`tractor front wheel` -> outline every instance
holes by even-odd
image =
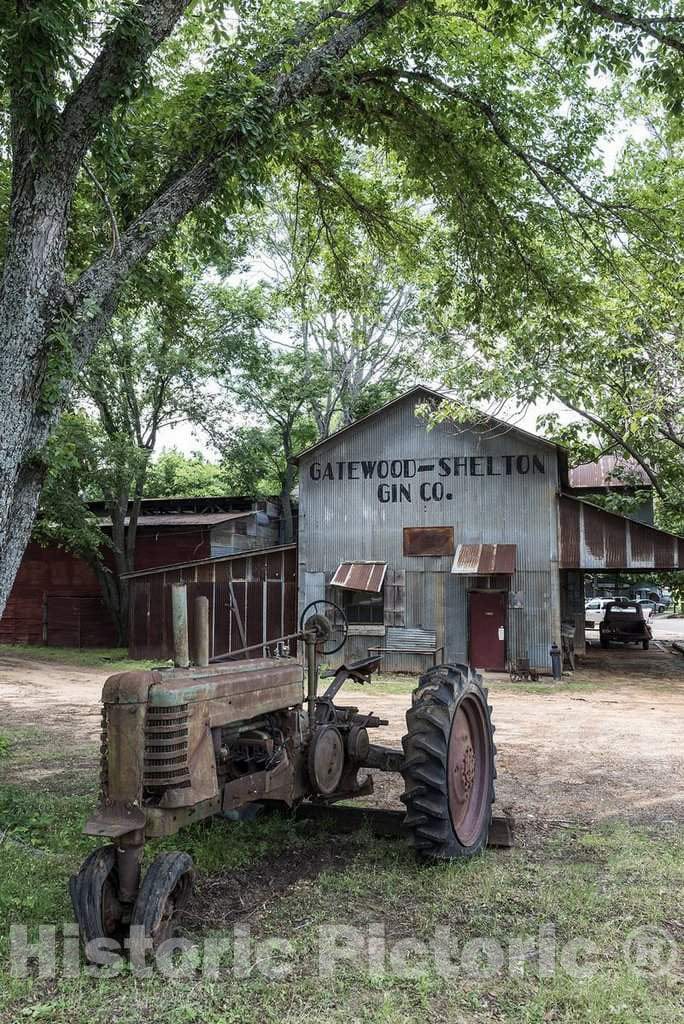
[[[405,759],[402,772],[406,789],[402,797],[407,809],[405,824],[412,844],[422,859],[439,860],[473,856],[486,846],[494,801],[495,757],[491,711],[481,676],[463,665],[441,665],[430,670],[421,677],[406,716],[408,732],[403,741]]]
[[[144,878],[137,897],[131,920],[131,927],[136,926],[143,928],[146,937],[152,940],[152,944],[155,949],[165,941],[173,936],[177,915],[192,894],[194,874],[192,858],[187,854],[182,852],[161,853],[151,864]]]
[[[125,932],[124,909],[118,898],[119,887],[116,849],[112,844],[96,848],[86,859],[77,874],[70,879],[70,892],[75,916],[79,926],[85,949],[93,940],[104,939],[122,940]],[[98,957],[95,951],[89,958],[94,960]]]

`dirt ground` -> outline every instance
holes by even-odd
[[[684,821],[684,658],[658,649],[646,652],[616,648],[609,651],[591,650],[573,678],[565,679],[559,690],[550,681],[531,693],[529,684],[513,684],[505,677],[489,677],[498,751],[497,809],[511,813],[518,821],[598,821],[611,818],[650,823]],[[66,736],[75,747],[97,742],[100,722],[99,695],[108,672],[42,662],[0,653],[0,727],[39,729],[63,743]],[[389,719],[389,726],[375,732],[373,741],[399,746],[409,694],[390,694],[369,690],[368,694],[356,692],[342,697],[342,702],[355,704]],[[401,778],[376,773],[376,794],[367,802],[400,807]],[[46,764],[33,777],[45,777],[58,770]],[[87,769],[87,762],[79,751],[80,768]]]

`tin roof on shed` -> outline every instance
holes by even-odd
[[[584,464],[574,467],[569,470],[570,487],[574,489],[600,489],[604,488],[617,489],[631,487],[648,487],[652,486],[645,469],[632,459],[625,459],[615,455],[604,455],[594,462]]]
[[[246,512],[220,513],[187,513],[152,515],[140,514],[137,524],[138,529],[148,527],[160,527],[197,526],[212,527],[233,520],[245,518],[256,514],[255,510]],[[105,517],[99,520],[99,526],[112,526],[111,517]],[[124,525],[129,526],[130,519],[127,515]]]

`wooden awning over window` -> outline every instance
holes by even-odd
[[[332,580],[331,585],[350,590],[378,593],[382,590],[387,567],[385,562],[360,562],[344,562],[339,565]]]
[[[451,572],[455,574],[470,575],[489,575],[500,574],[511,575],[515,573],[516,567],[516,545],[510,544],[462,544],[457,547]]]

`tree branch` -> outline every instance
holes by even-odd
[[[61,154],[66,163],[68,172],[73,173],[80,165],[98,132],[132,81],[151,55],[172,32],[191,0],[137,0],[107,36],[102,49],[95,61],[67,101],[61,115]]]
[[[601,18],[616,24],[633,29],[656,40],[662,44],[684,54],[684,40],[662,30],[658,25],[668,23],[667,19],[655,17],[632,15],[623,11],[618,11],[606,5],[588,0],[581,0],[581,6]],[[680,19],[672,19],[672,23],[678,24]]]
[[[243,150],[249,150],[251,138],[238,119],[222,133],[226,144],[217,153],[201,159],[169,185],[121,235],[121,254],[99,259],[82,274],[71,290],[71,303],[74,316],[83,318],[76,347],[78,360],[86,359],[95,338],[113,310],[115,294],[128,273],[191,211],[211,196],[225,177],[225,160],[231,155],[235,160]],[[312,94],[320,81],[325,80],[329,67],[334,66],[365,38],[382,27],[413,0],[377,0],[348,24],[334,32],[328,40],[305,57],[291,70],[260,90],[242,113],[267,124],[298,101]],[[94,317],[93,307],[100,310]]]

